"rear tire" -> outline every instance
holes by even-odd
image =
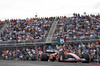
[[[39,61],[48,61],[48,57],[47,54],[43,53],[39,55]]]

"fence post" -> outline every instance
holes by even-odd
[[[16,40],[13,42],[15,43],[16,51],[16,61],[17,59],[17,49]]]
[[[99,51],[99,45],[95,46],[97,47],[97,64],[99,64],[99,53],[98,55]]]

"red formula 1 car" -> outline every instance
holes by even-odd
[[[55,61],[62,62],[66,61],[67,62],[89,62],[90,61],[90,57],[89,54],[85,53],[82,54],[81,57],[80,57],[73,53],[70,53],[69,50],[65,50],[61,49],[60,50],[56,52],[52,52],[40,53],[39,56],[39,60],[42,61],[49,61],[47,60],[51,61]]]

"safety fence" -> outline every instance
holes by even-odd
[[[40,41],[40,39],[38,40],[33,40],[35,41],[27,40],[14,40],[4,41],[0,41],[0,46],[3,45],[26,45],[35,44],[33,45],[38,44],[45,44],[45,39],[43,42],[42,38]],[[65,43],[78,42],[93,42],[98,41],[99,42],[100,41],[100,37],[98,36],[99,37],[96,36],[94,37],[89,37],[82,39],[78,37],[75,39],[67,39],[66,42],[63,43]],[[51,44],[53,44],[53,43],[57,44],[57,37],[54,41],[53,38]]]

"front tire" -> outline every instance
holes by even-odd
[[[90,59],[90,57],[88,53],[84,53],[82,54],[83,58],[87,61],[84,62],[89,63]]]

